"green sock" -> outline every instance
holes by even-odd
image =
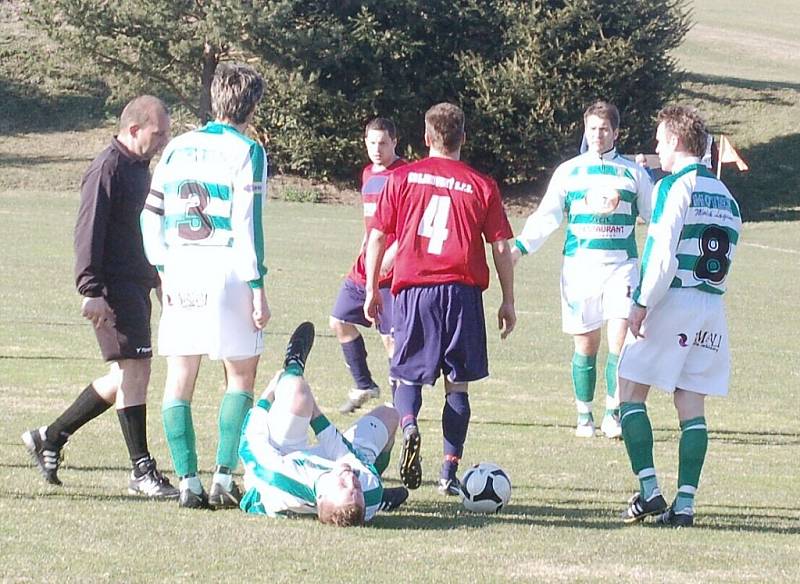
[[[697,489],[708,445],[708,435],[705,417],[696,417],[680,422],[681,432],[682,430],[679,446],[678,492],[673,508],[675,512],[688,509],[693,510],[695,493]]]
[[[253,405],[253,396],[250,392],[228,389],[224,395],[219,411],[218,423],[219,429],[219,442],[215,461],[218,466],[226,467],[232,471],[236,468],[238,461],[238,451],[243,422],[247,413]]]
[[[382,475],[386,468],[388,468],[390,462],[391,452],[389,451],[382,451],[378,456],[375,461],[374,465],[379,474]]]
[[[196,439],[193,425],[191,409],[191,401],[177,400],[165,401],[162,407],[162,417],[164,429],[176,474],[180,477],[197,474],[197,466]]]
[[[619,415],[619,408],[617,398],[617,367],[619,358],[618,354],[608,353],[605,370],[605,376],[607,389],[606,416]]]
[[[630,460],[632,469],[639,479],[642,498],[649,500],[658,488],[653,459],[653,436],[651,424],[647,414],[646,405],[640,402],[625,402],[620,405],[620,411],[623,440]]]
[[[573,356],[571,363],[573,385],[576,401],[591,405],[594,397],[596,382],[596,356],[590,356],[582,355],[576,352]]]

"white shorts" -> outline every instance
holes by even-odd
[[[195,248],[188,250],[181,250],[171,255],[164,271],[163,300],[158,342],[159,354],[169,356],[192,355],[207,355],[212,359],[240,360],[258,355],[264,350],[262,332],[256,328],[252,320],[252,292],[248,283],[238,278],[232,269],[231,248]]]
[[[299,450],[304,450],[309,447],[308,434],[310,417],[297,416],[285,409],[273,406],[267,414],[267,423],[270,444],[277,450],[283,454],[287,454]]]
[[[387,445],[389,438],[388,430],[382,421],[375,416],[365,415],[356,421],[356,423],[347,430],[344,435],[353,445],[366,460],[369,464],[373,464],[379,455]]]
[[[670,289],[661,302],[647,312],[643,325],[644,338],[636,338],[629,332],[619,360],[618,369],[619,377],[643,384],[655,386],[671,394],[677,388],[705,395],[727,395],[730,370],[730,361],[728,332],[722,296],[702,292],[692,289]]]
[[[638,262],[634,259],[621,264],[603,264],[575,261],[566,258],[563,265],[561,279],[562,331],[572,335],[586,333],[601,328],[604,322],[610,319],[628,319],[631,306],[631,293],[638,283]]]

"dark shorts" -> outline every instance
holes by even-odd
[[[395,349],[391,369],[391,376],[411,384],[433,384],[442,372],[450,381],[460,383],[478,380],[488,376],[488,365],[485,322],[481,288],[456,283],[422,287],[412,287],[401,290],[395,298],[394,313],[394,329]]]
[[[152,357],[152,347],[150,321],[151,311],[150,288],[138,284],[128,283],[107,284],[106,300],[115,315],[115,324],[111,327],[105,326],[94,330],[103,356],[106,361],[117,361],[127,359],[148,359]]]
[[[366,295],[366,289],[349,278],[345,278],[341,286],[331,314],[335,318],[346,323],[368,327],[373,326],[364,314],[364,306]],[[383,335],[392,335],[392,324],[394,299],[389,288],[379,288],[382,301],[382,309],[379,316],[377,329]]]

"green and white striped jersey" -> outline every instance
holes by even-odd
[[[615,149],[599,156],[595,153],[587,152],[562,163],[554,173],[539,207],[527,220],[522,232],[516,239],[515,244],[523,254],[536,252],[552,232],[560,226],[566,213],[567,219],[566,238],[563,251],[565,257],[601,263],[619,263],[638,257],[634,231],[638,215],[648,222],[651,208],[652,181],[644,168],[618,154]]]
[[[634,292],[633,299],[641,305],[651,307],[657,305],[669,288],[692,288],[712,294],[723,294],[726,289],[726,281],[741,232],[742,223],[739,206],[723,183],[718,179],[696,158],[689,158],[686,164],[657,183],[655,203],[642,258],[640,285]]]
[[[158,266],[166,265],[170,250],[210,246],[233,248],[233,269],[238,277],[256,287],[261,287],[265,276],[262,207],[266,192],[267,170],[266,155],[262,146],[226,123],[212,122],[197,130],[178,136],[168,144],[154,172],[151,188],[141,219],[146,254],[150,262]]]
[[[285,453],[270,440],[267,416],[271,404],[265,399],[261,399],[250,411],[245,422],[240,444],[239,454],[244,466],[244,477],[246,492],[241,501],[241,508],[248,513],[278,516],[297,514],[317,514],[315,487],[317,479],[323,474],[330,471],[340,459],[348,463],[356,472],[364,494],[365,504],[365,521],[372,520],[382,500],[383,488],[379,473],[343,435],[322,415],[311,420],[311,427],[317,436],[318,444],[309,448]]]

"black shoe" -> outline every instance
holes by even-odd
[[[381,502],[378,507],[378,511],[387,512],[395,510],[403,504],[407,499],[409,495],[409,490],[405,487],[393,487],[389,488],[384,488]]]
[[[416,489],[420,487],[422,479],[422,472],[420,451],[421,449],[421,437],[417,426],[412,424],[406,427],[403,432],[404,434],[402,451],[399,470],[401,480],[408,489]]]
[[[174,499],[179,497],[179,490],[172,485],[169,481],[157,468],[155,459],[149,457],[137,461],[136,468],[131,474],[128,489],[129,494],[134,495],[142,495],[156,499]]]
[[[200,494],[196,494],[188,488],[180,491],[179,500],[179,506],[184,508],[212,510],[212,508],[209,503],[208,496],[204,490]]]
[[[439,494],[447,496],[462,496],[462,487],[460,481],[456,478],[440,478],[437,489]]]
[[[30,430],[23,433],[21,437],[24,444],[29,454],[47,483],[54,485],[63,485],[57,475],[61,457],[61,447],[57,447],[52,445],[46,441],[46,426],[41,428]]]
[[[642,500],[640,493],[637,493],[630,498],[628,503],[628,507],[621,515],[621,519],[626,523],[631,524],[643,520],[645,517],[662,513],[666,510],[667,505],[663,497],[660,493],[653,496],[647,501]]]
[[[294,331],[287,345],[284,363],[284,371],[291,365],[296,365],[303,369],[314,342],[315,332],[314,325],[310,322],[303,322]]]
[[[664,512],[656,517],[655,524],[662,526],[668,526],[676,528],[691,527],[693,526],[693,513],[676,513],[671,507]]]
[[[228,491],[219,483],[213,482],[208,497],[210,506],[216,509],[221,509],[238,508],[242,497],[242,494],[237,484],[233,481]]]

